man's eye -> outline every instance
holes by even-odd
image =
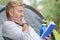
[[[20,10],[18,12],[20,13],[24,11]]]

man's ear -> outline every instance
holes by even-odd
[[[9,11],[9,15],[12,16],[13,16],[13,10],[11,8]]]

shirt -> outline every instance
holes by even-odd
[[[11,21],[5,21],[3,25],[3,36],[5,36],[14,40],[41,40],[40,36],[39,36],[31,26],[29,26],[29,32],[22,31],[22,27],[19,25]]]

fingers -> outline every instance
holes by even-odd
[[[48,37],[46,37],[46,40],[49,40],[51,36],[50,33]]]
[[[51,37],[50,33],[48,37],[50,38]]]
[[[49,40],[51,38],[47,37],[46,36],[46,40]]]

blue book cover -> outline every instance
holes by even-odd
[[[54,30],[56,26],[54,22],[52,21],[51,20],[48,26],[41,36],[41,38],[45,38],[46,37],[50,34],[51,34],[53,30]]]

